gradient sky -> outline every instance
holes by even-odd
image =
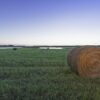
[[[100,45],[100,0],[0,0],[0,44],[17,44],[36,45],[81,45],[79,44],[88,45],[93,45],[95,44]]]

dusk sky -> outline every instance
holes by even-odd
[[[0,44],[16,44],[35,45],[83,45],[100,45],[100,0],[0,0]]]

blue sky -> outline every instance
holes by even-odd
[[[89,45],[100,44],[100,0],[0,0],[0,44],[16,44],[35,45],[81,45],[79,44],[85,45]]]

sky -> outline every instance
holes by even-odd
[[[100,0],[0,0],[0,44],[5,44],[32,45],[100,45]]]

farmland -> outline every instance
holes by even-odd
[[[0,50],[0,100],[99,100],[100,98],[100,79],[94,79],[82,78],[71,71],[69,66],[67,64],[67,54],[69,50],[70,49],[54,50],[44,50],[33,48],[19,48],[18,50],[6,49]]]

